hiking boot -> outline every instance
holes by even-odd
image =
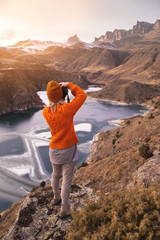
[[[59,215],[61,219],[63,219],[67,217],[71,216],[70,205],[71,204],[66,204],[68,205],[61,205],[61,208],[60,215]]]
[[[54,194],[53,205],[60,205],[61,201],[60,193],[56,194],[58,195]]]

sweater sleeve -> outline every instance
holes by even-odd
[[[68,87],[69,87],[73,96],[75,96],[75,97],[70,103],[66,104],[66,110],[68,114],[75,115],[75,114],[79,109],[85,101],[87,97],[87,95],[79,86],[75,85],[74,84],[70,82],[67,86]]]

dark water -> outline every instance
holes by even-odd
[[[18,200],[29,193],[34,186],[38,186],[42,180],[49,181],[52,170],[48,153],[48,148],[50,137],[49,129],[42,115],[42,110],[35,112],[30,111],[21,113],[8,114],[7,116],[0,117],[0,212],[9,207],[13,202]],[[147,109],[139,105],[123,105],[113,104],[108,102],[98,101],[88,98],[83,107],[79,110],[74,119],[77,136],[79,140],[78,148],[79,160],[78,164],[80,165],[87,157],[91,149],[91,143],[94,136],[99,132],[116,127],[108,121],[113,120],[120,119],[139,114],[143,114]]]

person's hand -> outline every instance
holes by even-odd
[[[68,87],[66,86],[70,83],[68,82],[61,82],[59,83],[61,87]]]

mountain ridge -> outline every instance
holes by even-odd
[[[20,41],[15,44],[8,46],[10,48],[15,48],[15,47],[23,49],[28,52],[32,50],[32,52],[42,51],[48,47],[53,46],[55,46],[68,47],[81,42],[82,43],[86,44],[90,47],[94,47],[98,43],[107,43],[112,45],[105,45],[103,46],[110,47],[114,47],[114,42],[120,40],[124,39],[124,38],[138,35],[141,36],[152,31],[160,28],[160,21],[158,18],[154,23],[150,23],[142,21],[137,21],[136,25],[134,25],[132,29],[127,30],[123,29],[114,29],[114,31],[106,31],[106,33],[105,34],[100,36],[101,37],[95,37],[94,41],[90,43],[84,43],[86,42],[80,40],[76,33],[75,35],[69,37],[67,41],[64,43],[51,41],[47,40],[47,41],[36,40],[32,40],[28,39],[26,40]],[[35,50],[33,45],[38,45],[36,46],[35,46]]]
[[[155,29],[160,28],[160,20],[156,20],[156,22],[154,24],[146,22],[143,22],[137,21],[137,24],[133,26],[133,28],[128,30],[122,29],[115,29],[113,32],[109,31],[106,32],[105,35],[101,35],[99,38],[95,37],[95,42],[109,42],[113,43],[114,41],[123,39],[129,36],[138,34],[141,35],[142,35],[151,31]]]

